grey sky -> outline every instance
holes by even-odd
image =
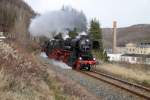
[[[71,6],[76,9],[81,10],[85,13],[88,19],[88,22],[91,18],[95,17],[100,20],[102,27],[111,27],[112,25],[112,21],[114,20],[118,21],[118,26],[121,27],[127,26],[135,24],[143,24],[145,23],[150,24],[150,0],[24,0],[37,12],[42,13],[46,13],[47,11],[51,11],[60,9],[63,5]]]

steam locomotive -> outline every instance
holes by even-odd
[[[72,39],[73,38],[69,38],[65,40],[59,35],[57,36],[52,40],[48,41],[47,40],[44,44],[43,49],[46,54],[49,58],[54,59],[60,61],[62,61],[67,64],[67,65],[72,66],[73,69],[80,70],[84,69],[90,71],[92,67],[92,66],[96,65],[96,60],[93,56],[91,50],[92,52],[93,47],[93,43],[91,39],[90,39],[88,35],[81,35],[76,38]]]

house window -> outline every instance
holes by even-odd
[[[132,57],[132,61],[136,61],[136,57]]]
[[[133,53],[135,51],[133,48]]]

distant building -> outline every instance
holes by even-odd
[[[121,55],[123,54],[115,54],[111,53],[113,54],[107,54],[108,58],[109,56],[109,61],[120,62],[121,60]]]
[[[0,32],[0,36],[3,36],[3,32]]]
[[[6,38],[3,34],[3,32],[0,32],[0,42],[4,40]]]
[[[125,44],[127,45],[124,47],[116,47],[116,53],[108,52],[109,61],[118,62],[122,62],[134,64],[150,64],[150,43],[148,42],[143,42],[139,43],[136,43],[138,44],[132,43]],[[110,50],[112,49],[107,49]]]
[[[129,43],[122,47],[118,47],[117,44],[117,23],[115,20],[113,23],[113,40],[112,45],[113,45],[112,49],[106,49],[107,54],[109,58],[109,61],[120,62],[122,62],[134,64],[150,64],[150,42],[141,42],[136,44],[134,43]]]
[[[145,48],[150,48],[150,42],[142,42],[138,44],[138,47]]]
[[[130,43],[126,44],[125,51],[125,53],[130,54],[142,54],[146,55],[150,54],[150,43],[145,43],[143,42],[138,44]]]
[[[121,62],[129,63],[134,64],[150,64],[150,55],[136,54],[125,54],[121,56]]]

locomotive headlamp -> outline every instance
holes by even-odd
[[[82,60],[82,57],[79,57],[79,60]]]
[[[96,60],[96,58],[93,58],[93,60]]]
[[[88,38],[86,41],[87,42],[89,42]]]

